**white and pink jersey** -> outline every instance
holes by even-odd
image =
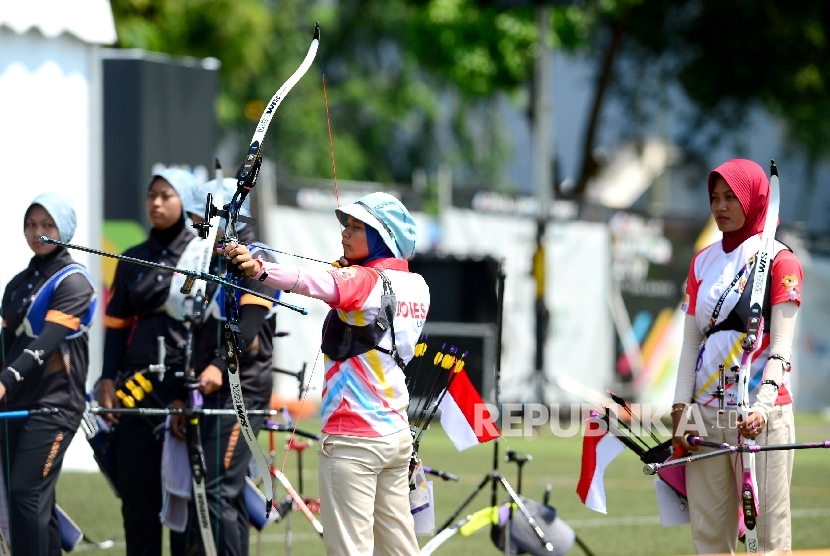
[[[343,361],[335,361],[325,356],[325,382],[322,394],[322,432],[335,435],[377,437],[396,433],[408,427],[406,408],[409,402],[404,373],[391,356],[376,350],[371,350]],[[362,266],[342,268],[328,271],[335,279],[339,293],[339,304],[332,306],[343,321],[356,326],[362,326],[373,323],[380,309],[383,284],[377,271],[381,270],[391,283],[398,304],[394,319],[395,347],[406,364],[413,358],[415,346],[421,334],[429,308],[430,298],[428,286],[420,275],[409,272],[407,261],[396,259],[379,259]],[[378,345],[388,351],[392,348],[391,334],[387,333]]]
[[[752,272],[756,253],[761,249],[761,240],[758,234],[747,240],[730,253],[725,253],[720,241],[700,251],[693,259],[690,266],[683,309],[690,315],[694,315],[699,328],[705,334],[709,327],[723,322],[736,306],[745,288],[751,289],[752,285],[748,280]],[[711,395],[717,387],[719,365],[723,364],[727,371],[740,363],[742,352],[740,341],[745,335],[745,331],[721,330],[712,334],[702,345],[696,367],[693,401],[706,405],[717,404],[717,399]],[[767,292],[767,301],[771,305],[791,301],[801,304],[802,267],[794,255],[777,240],[774,244],[771,280]],[[763,372],[769,355],[770,333],[763,333],[759,348],[751,355],[752,361],[749,388],[749,404],[753,404],[763,379]],[[783,382],[779,389],[776,405],[792,403],[789,372],[785,372]],[[734,384],[727,384],[725,402],[729,406],[734,406],[737,398],[737,392]],[[713,322],[712,318],[720,301],[721,305]]]

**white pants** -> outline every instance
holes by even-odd
[[[320,502],[326,552],[327,556],[370,556],[374,553],[383,556],[410,556],[420,554],[409,505],[408,470],[412,449],[411,432],[407,429],[393,435],[374,438],[330,435],[323,434],[318,447]]]
[[[740,454],[700,460],[687,465],[686,478],[693,541],[698,554],[736,553],[739,514],[738,495],[742,474]],[[759,515],[757,522],[760,554],[789,553],[791,548],[790,484],[792,475],[793,450],[760,452],[755,455],[756,480],[758,489]],[[774,406],[763,432],[756,437],[756,444],[763,445],[794,443],[795,437],[792,404]],[[717,407],[698,406],[707,433],[706,440],[722,443],[737,444],[738,431],[733,425],[737,418],[737,411],[727,409],[723,415],[718,416]],[[695,454],[705,453],[714,449],[701,447]]]

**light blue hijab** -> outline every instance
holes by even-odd
[[[31,203],[24,216],[24,227],[26,218],[32,206],[37,205],[43,207],[53,220],[58,228],[60,237],[60,241],[66,243],[70,242],[74,235],[76,228],[76,216],[72,201],[70,197],[62,193],[54,192],[48,192],[37,196]]]

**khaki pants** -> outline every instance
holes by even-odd
[[[410,430],[406,429],[393,435],[375,438],[323,435],[318,447],[320,498],[325,547],[327,556],[370,556],[374,553],[383,556],[408,556],[420,554],[414,531],[414,521],[409,509],[408,468],[412,450]]]
[[[742,474],[740,455],[712,457],[687,465],[686,478],[693,541],[698,554],[735,553],[737,545],[739,512],[738,495]],[[757,524],[760,554],[789,553],[791,548],[790,484],[792,475],[793,450],[760,452],[755,455],[755,462],[759,516]],[[717,408],[697,405],[707,433],[706,440],[735,445],[739,436],[733,425],[737,419],[737,411],[728,409],[723,415],[718,415]],[[795,439],[792,404],[775,407],[770,414],[765,429],[756,439],[758,445],[793,443]],[[702,447],[696,454],[705,453],[714,449]]]

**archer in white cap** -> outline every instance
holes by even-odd
[[[316,270],[255,260],[244,246],[228,245],[224,253],[245,273],[279,289],[321,299],[332,307],[323,326],[322,350],[325,355],[326,378],[322,396],[322,435],[318,450],[321,509],[327,555],[370,555],[375,553],[405,556],[419,554],[409,502],[408,469],[413,446],[406,411],[409,400],[403,369],[412,357],[430,307],[429,289],[420,275],[409,272],[408,260],[416,250],[417,226],[405,206],[394,196],[377,191],[335,211],[344,228],[341,234],[343,253],[338,269]]]

